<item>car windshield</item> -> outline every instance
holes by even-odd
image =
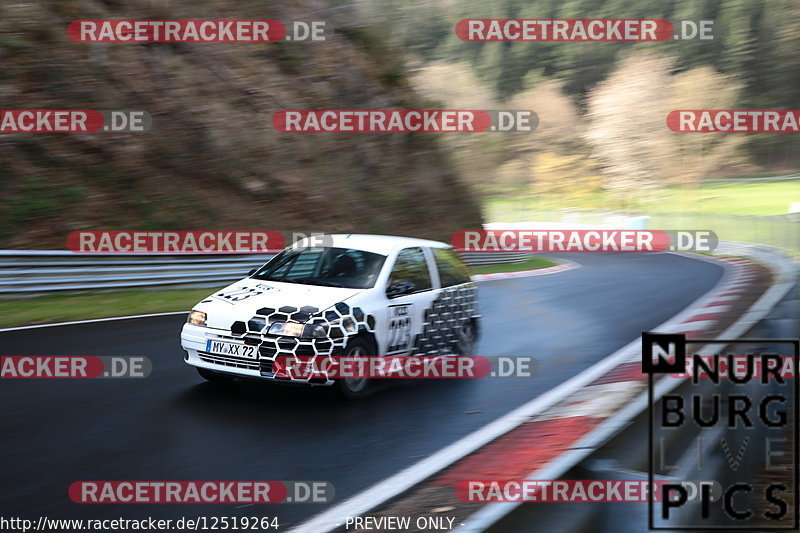
[[[373,287],[387,256],[355,249],[328,247],[309,247],[284,250],[258,270],[252,277],[261,280],[324,286],[365,289]]]

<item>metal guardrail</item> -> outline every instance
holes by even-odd
[[[0,250],[0,295],[7,296],[33,295],[58,291],[76,291],[122,289],[162,286],[200,288],[221,286],[244,277],[249,270],[262,264],[271,258],[273,254],[175,255],[153,254],[77,254],[67,251],[30,251]],[[489,264],[522,262],[531,255],[526,253],[511,252],[486,254],[478,253],[466,253],[461,255],[470,266],[480,266]]]
[[[535,255],[527,252],[493,252],[489,253],[481,252],[460,252],[459,254],[466,264],[472,267],[476,267],[497,264],[508,264],[522,262]]]
[[[77,254],[67,251],[7,251],[0,251],[0,295],[20,295],[72,290],[78,291],[133,288],[154,286],[209,287],[223,285],[245,276],[250,269],[266,262],[273,255],[174,255],[152,254]]]

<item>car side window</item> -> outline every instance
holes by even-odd
[[[471,281],[469,270],[454,251],[448,248],[432,248],[432,250],[440,279],[441,287],[447,287],[466,283]]]
[[[412,283],[413,287],[408,293],[419,292],[432,289],[432,284],[427,262],[423,251],[420,247],[403,249],[399,252],[389,278],[388,287],[403,283]]]

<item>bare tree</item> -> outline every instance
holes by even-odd
[[[748,162],[742,147],[748,137],[742,135],[723,133],[672,133],[671,137],[676,146],[677,163],[682,172],[675,178],[685,186],[694,186],[702,179],[724,167],[731,167]],[[671,104],[673,109],[728,109],[734,106],[742,86],[733,76],[721,74],[710,67],[703,66],[672,76]]]
[[[585,138],[593,145],[594,155],[604,162],[605,187],[611,196],[619,200],[625,200],[638,193],[669,181],[675,171],[674,165],[675,149],[664,120],[670,109],[670,73],[673,62],[671,58],[646,52],[638,52],[623,60],[618,68],[592,91],[588,100],[588,126]]]
[[[681,73],[672,74],[673,59],[648,52],[638,52],[623,61],[607,80],[596,87],[589,96],[587,140],[594,146],[594,154],[604,162],[605,187],[615,198],[625,200],[660,186],[695,184],[715,169],[746,161],[741,148],[744,137],[723,133],[676,133],[669,130],[665,120],[670,111],[681,109],[727,109],[735,104],[741,86],[733,76],[720,74],[710,67],[700,67]]]
[[[579,143],[582,141],[576,133],[581,126],[581,118],[576,105],[565,95],[562,82],[558,80],[546,80],[536,86],[513,97],[509,103],[509,108],[535,111],[539,118],[539,124],[536,131],[536,144],[545,143],[549,145],[556,144],[565,149],[574,148],[576,144],[576,139]]]

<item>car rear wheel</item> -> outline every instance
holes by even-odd
[[[343,378],[336,380],[336,385],[341,395],[347,399],[352,400],[358,399],[366,396],[369,383],[369,378]],[[348,357],[364,357],[374,355],[371,351],[371,343],[361,338],[355,338],[349,342],[344,351],[343,356]]]
[[[210,382],[218,384],[229,384],[233,382],[234,378],[228,375],[210,370],[198,367],[197,370],[200,376]]]

